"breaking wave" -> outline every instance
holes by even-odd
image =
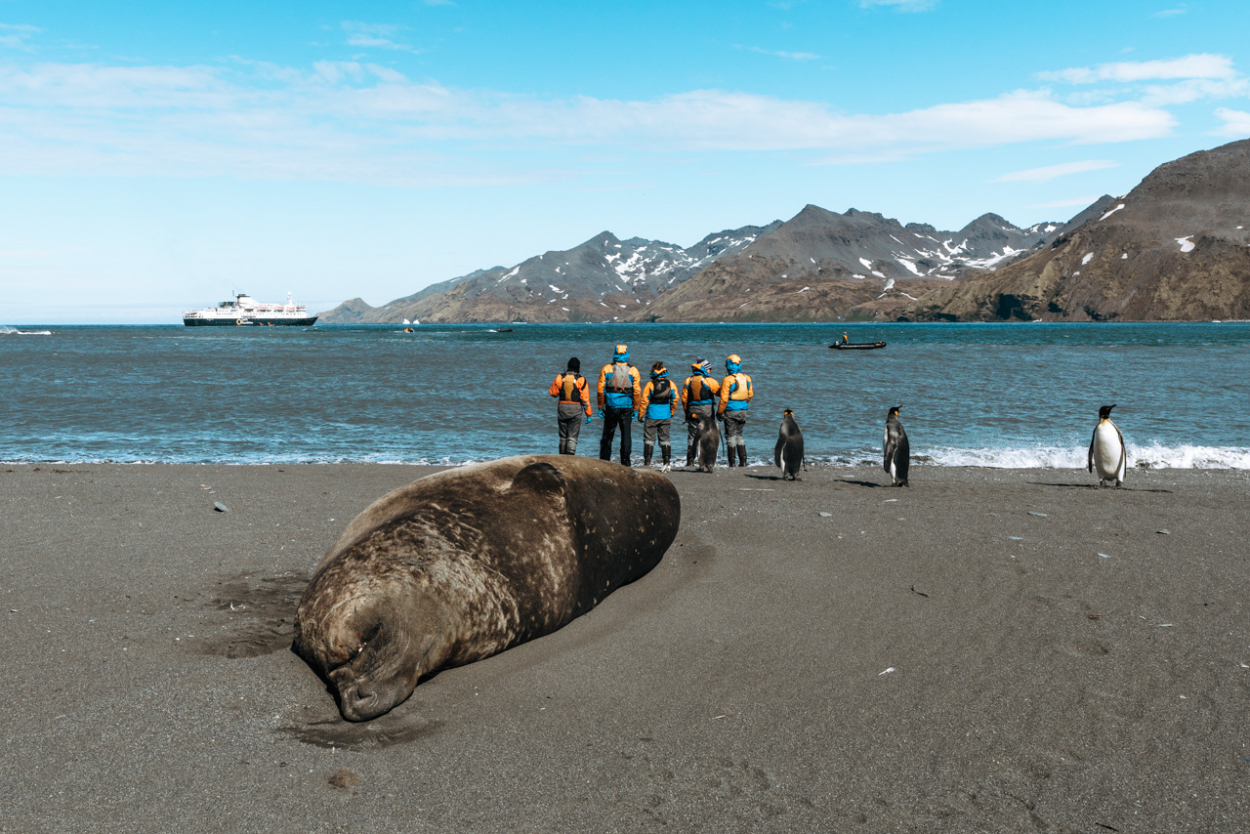
[[[912,464],[930,466],[1017,469],[1084,469],[1087,464],[1087,450],[1069,447],[1039,446],[1024,448],[939,448],[913,449]],[[1160,469],[1250,469],[1250,447],[1219,447],[1184,445],[1171,447],[1156,443],[1140,446],[1129,443],[1128,463],[1131,468]],[[839,466],[880,465],[880,451],[865,451],[861,453],[827,456],[808,462]]]

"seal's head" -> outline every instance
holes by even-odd
[[[340,711],[345,720],[365,721],[386,713],[411,695],[421,676],[441,666],[450,649],[448,635],[451,631],[446,610],[427,594],[411,586],[412,580],[398,572],[389,576],[366,575],[348,579],[332,568],[316,576],[302,600],[297,620],[294,648],[337,692]]]

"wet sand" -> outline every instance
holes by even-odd
[[[313,567],[353,515],[386,491],[435,469],[369,465],[259,467],[45,465],[0,467],[0,611],[4,624],[0,832],[63,831],[849,831],[1250,831],[1250,561],[1246,538],[1250,472],[1132,471],[1123,490],[1099,490],[1085,471],[914,468],[911,489],[892,489],[879,469],[819,468],[790,484],[763,468],[672,474],[684,502],[681,533],[659,567],[554,635],[432,678],[392,714],[360,726],[343,722],[323,684],[289,649],[293,609]]]

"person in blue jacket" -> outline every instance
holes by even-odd
[[[612,363],[604,365],[600,372],[597,386],[599,415],[604,421],[600,450],[600,459],[610,461],[615,430],[618,426],[621,430],[621,444],[620,448],[621,464],[631,466],[632,436],[632,421],[638,414],[641,397],[640,375],[636,367],[629,364],[629,353],[627,344],[617,344]]]
[[[735,354],[730,354],[726,362],[727,375],[721,382],[718,416],[724,423],[729,467],[734,467],[736,451],[738,467],[747,466],[747,454],[743,433],[747,419],[747,414],[753,394],[753,384],[750,376],[741,371],[741,358]]]
[[[671,465],[671,422],[676,391],[668,377],[668,372],[663,362],[655,362],[650,373],[650,379],[642,391],[639,421],[644,423],[644,438],[643,442],[644,466],[650,465],[657,436],[661,447],[662,459],[661,467],[663,472],[669,472]]]

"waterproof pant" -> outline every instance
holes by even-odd
[[[698,454],[697,442],[698,438],[698,426],[694,424],[688,424],[688,438],[686,467],[693,465]],[[709,418],[715,418],[715,401],[709,401],[704,403],[690,403],[687,409],[687,413],[695,413],[703,415]]]
[[[671,419],[649,419],[645,419],[643,444],[644,452],[644,465],[649,465],[651,460],[657,435],[662,454],[662,463],[669,464],[671,456],[671,442],[670,438],[671,424]]]
[[[733,459],[736,450],[740,467],[746,465],[746,448],[743,433],[747,418],[746,410],[734,411],[726,410],[724,414],[724,426],[727,450],[730,461],[729,465],[734,466]]]
[[[575,453],[584,416],[583,407],[578,403],[560,402],[558,408],[559,453],[571,455]]]
[[[611,460],[613,440],[618,425],[621,430],[620,459],[621,463],[626,466],[631,466],[632,436],[632,407],[625,408],[605,408],[603,431],[600,448],[600,459],[606,461]]]

